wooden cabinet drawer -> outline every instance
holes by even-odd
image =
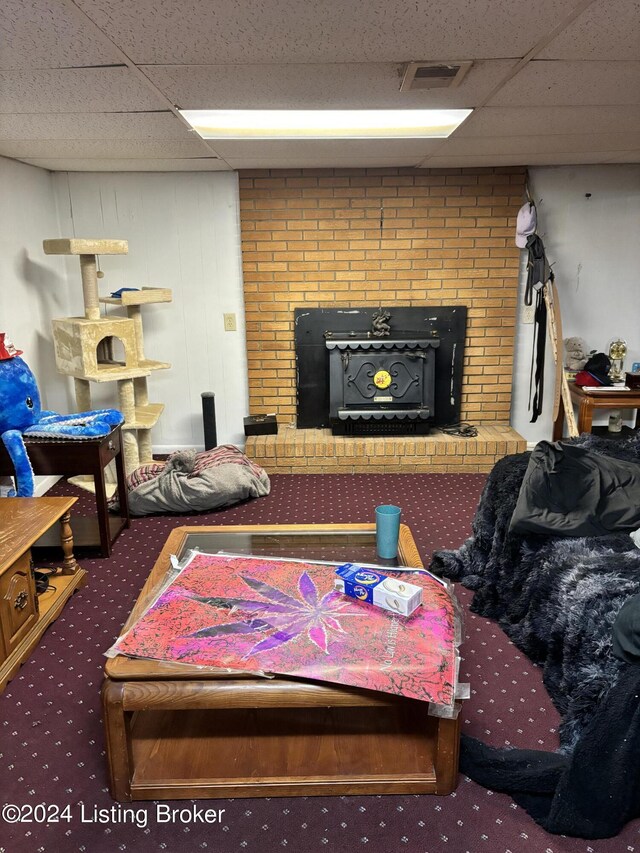
[[[116,430],[108,435],[101,443],[99,449],[100,465],[104,467],[115,458],[120,451],[121,441],[121,435],[120,430]]]
[[[38,605],[30,565],[30,553],[28,550],[0,575],[0,629],[5,659],[25,636],[36,622],[38,617]]]

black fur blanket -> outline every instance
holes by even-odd
[[[544,684],[561,715],[559,766],[565,769],[572,756],[590,753],[582,737],[592,725],[606,725],[602,711],[617,695],[608,696],[615,686],[640,682],[629,670],[638,670],[612,656],[612,626],[621,607],[630,596],[640,592],[640,552],[626,532],[591,538],[570,538],[512,534],[508,529],[530,453],[506,457],[497,463],[488,478],[472,525],[473,536],[457,551],[436,552],[431,569],[475,591],[471,611],[496,620],[515,644],[543,669]],[[574,442],[597,453],[640,463],[640,437],[619,442],[583,435]],[[547,830],[599,838],[616,832],[631,815],[611,815],[611,822],[594,830],[583,825],[555,828],[553,822],[546,825]],[[481,752],[483,746],[466,743],[466,753]],[[486,774],[477,779],[486,783]]]
[[[628,821],[640,815],[640,774],[637,769],[640,750],[640,666],[625,663],[615,684],[602,699],[571,755],[523,749],[497,749],[489,747],[477,740],[462,736],[460,766],[462,771],[487,788],[506,792],[544,828],[549,832],[592,839],[615,836]]]

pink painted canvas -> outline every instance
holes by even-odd
[[[297,676],[392,693],[449,706],[454,701],[456,668],[455,609],[447,589],[427,575],[411,574],[411,583],[423,586],[423,604],[409,617],[403,617],[346,597],[334,589],[334,566],[267,558],[198,554],[144,615],[114,646],[114,651],[132,656],[251,671]]]

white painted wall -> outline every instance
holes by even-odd
[[[53,344],[50,332],[51,317],[63,315],[67,312],[65,270],[63,259],[45,256],[42,247],[43,239],[59,236],[59,228],[51,172],[0,157],[0,329],[21,351],[37,378],[44,408],[66,411],[71,402],[55,368]]]
[[[632,362],[640,362],[640,165],[610,165],[606,166],[540,167],[530,168],[530,189],[537,203],[538,229],[554,271],[561,304],[563,337],[578,336],[584,338],[590,348],[606,352],[612,339],[619,336],[627,341],[628,353],[625,365],[630,370]],[[544,411],[535,425],[530,423],[530,414],[527,410],[533,327],[521,323],[524,290],[526,254],[523,250],[514,372],[512,426],[530,442],[551,438],[554,374],[550,346],[547,347]],[[606,423],[608,415],[605,411],[594,418],[594,423]],[[626,422],[632,425],[631,411],[626,411]]]
[[[100,257],[105,276],[99,284],[103,296],[122,287],[153,286],[171,288],[174,302],[143,307],[145,356],[173,363],[171,369],[153,373],[149,379],[149,400],[165,403],[166,408],[152,434],[155,452],[162,453],[185,447],[204,447],[201,392],[213,391],[216,396],[218,443],[244,444],[243,419],[248,413],[248,390],[240,245],[239,202],[236,173],[58,173],[53,176],[62,237],[123,238],[129,240],[129,255]],[[74,316],[83,312],[79,259],[68,257],[69,301]],[[98,390],[92,383],[93,405],[117,405],[114,384]],[[237,332],[224,332],[223,315],[226,311],[237,314]],[[125,313],[120,310],[109,308],[115,314]]]
[[[71,399],[55,367],[49,318],[66,313],[65,267],[61,259],[44,256],[42,239],[58,236],[59,230],[51,173],[42,169],[0,157],[0,329],[23,353],[23,357],[36,376],[44,408],[65,412],[70,411]],[[37,477],[36,494],[43,494],[58,477]]]

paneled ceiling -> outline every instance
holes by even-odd
[[[622,163],[640,162],[640,0],[313,0],[3,0],[0,10],[0,154],[53,170],[107,171],[382,166],[438,167]],[[221,108],[373,108],[466,107],[475,111],[447,140],[246,141],[204,142],[188,127],[176,109]],[[411,61],[474,62],[458,88],[400,91],[403,67]]]

